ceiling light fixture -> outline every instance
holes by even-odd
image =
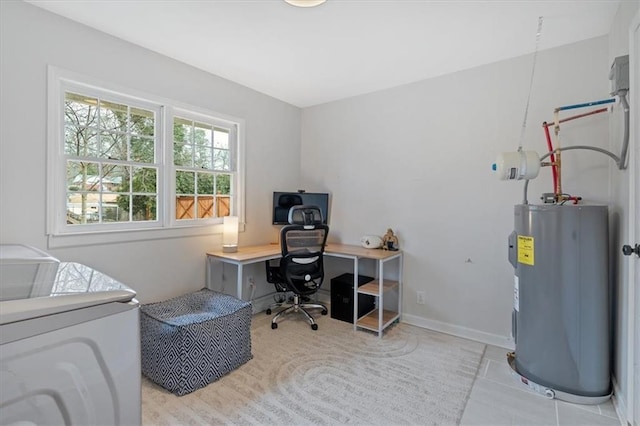
[[[287,3],[294,6],[301,7],[313,7],[318,6],[324,3],[325,3],[326,0],[283,0]]]

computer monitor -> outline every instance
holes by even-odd
[[[273,193],[273,225],[283,225],[288,224],[288,212],[291,207],[297,205],[314,205],[319,207],[322,213],[324,224],[328,224],[329,208],[329,193],[292,192],[282,192],[278,191]]]

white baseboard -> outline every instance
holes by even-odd
[[[412,325],[460,337],[503,348],[510,350],[514,350],[515,346],[513,340],[509,337],[492,334],[473,329],[441,322],[403,313],[401,319],[402,322]],[[252,300],[253,314],[264,311],[274,302],[273,296],[275,292]],[[330,293],[328,290],[320,289],[317,294],[318,301],[322,303],[330,303]]]
[[[460,337],[503,348],[510,350],[514,350],[515,346],[511,337],[492,334],[477,330],[450,324],[435,320],[427,319],[420,317],[403,313],[401,321],[412,325]]]
[[[612,383],[613,389],[612,402],[616,411],[617,416],[620,421],[621,426],[627,425],[628,423],[626,413],[627,413],[625,401],[622,391],[619,384],[614,376],[612,376]]]

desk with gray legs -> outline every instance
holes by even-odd
[[[362,328],[374,331],[381,337],[384,329],[401,318],[403,257],[402,251],[389,251],[377,249],[367,249],[359,246],[330,243],[325,248],[325,256],[349,259],[353,260],[354,290],[354,330]],[[258,246],[240,247],[236,253],[226,253],[221,250],[212,251],[207,253],[206,279],[208,288],[212,288],[212,269],[221,263],[236,265],[237,269],[237,276],[236,297],[243,300],[243,266],[280,258],[281,252],[278,244],[266,244]],[[371,282],[358,287],[357,282],[360,259],[371,259],[377,262],[377,278]],[[376,309],[358,318],[358,293],[371,295],[376,297]],[[397,280],[385,279],[384,268],[388,262],[397,262]],[[391,291],[397,292],[397,307],[385,307],[384,296]]]

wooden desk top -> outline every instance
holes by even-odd
[[[237,252],[231,253],[225,253],[221,249],[212,251],[205,253],[209,256],[236,263],[248,263],[280,257],[281,250],[279,244],[266,244],[254,246],[239,247]],[[391,251],[379,249],[367,249],[363,247],[355,245],[348,245],[336,243],[330,243],[325,246],[325,254],[340,257],[377,259],[381,260],[397,256],[402,251]]]
[[[224,252],[220,249],[205,253],[209,256],[215,257],[224,260],[236,262],[247,262],[271,259],[280,257],[281,253],[280,245],[276,244],[264,244],[266,245],[239,247],[237,252],[229,253]]]
[[[394,251],[378,249],[369,249],[356,245],[350,245],[334,243],[330,243],[325,246],[325,253],[333,255],[342,255],[352,257],[375,259],[381,259],[379,260],[395,257],[401,254],[401,251]]]

